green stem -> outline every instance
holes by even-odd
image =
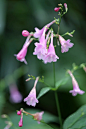
[[[61,113],[59,103],[57,92],[56,90],[55,92],[55,97],[57,109],[59,117],[60,125],[61,129],[62,129],[62,124]],[[55,63],[53,61],[53,67],[54,79],[54,88],[55,86]]]
[[[62,129],[62,124],[61,113],[59,103],[57,92],[56,90],[55,93],[55,97],[57,109],[59,117],[60,127]]]

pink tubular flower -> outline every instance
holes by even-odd
[[[23,30],[22,33],[23,36],[25,37],[29,36],[30,33],[26,30]]]
[[[85,93],[85,91],[80,90],[79,86],[71,71],[69,69],[68,72],[72,79],[73,89],[73,90],[68,91],[71,93],[72,93],[73,96],[76,96],[77,94],[81,94],[81,95]]]
[[[33,54],[33,55],[37,55],[37,58],[41,60],[42,59],[44,59],[44,57],[47,52],[46,41],[45,36],[46,26],[44,30],[44,31],[40,39],[40,43],[37,43],[36,41],[35,46],[36,46],[34,51]]]
[[[14,84],[9,87],[10,93],[10,101],[13,103],[20,103],[22,100],[22,96],[18,90],[16,85]]]
[[[60,58],[55,54],[55,50],[53,44],[53,33],[52,31],[51,38],[51,43],[50,43],[48,51],[44,59],[44,63],[48,63],[49,61],[49,63],[54,62],[58,61],[56,60]]]
[[[67,52],[68,52],[69,48],[73,47],[74,44],[72,43],[70,43],[70,39],[69,39],[66,41],[63,37],[59,35],[59,40],[61,44],[61,51],[62,53]]]
[[[40,124],[40,120],[42,120],[42,116],[44,112],[44,111],[40,112],[41,113],[38,112],[34,114],[31,115],[35,118],[33,119],[35,119],[39,122],[37,123]]]
[[[18,124],[20,128],[21,127],[23,126],[23,119],[22,116]]]
[[[54,23],[55,23],[55,20],[53,20],[53,21],[46,25],[40,30],[36,27],[35,29],[36,33],[35,31],[34,36],[35,38],[39,38],[39,40],[42,35],[44,31],[44,28],[46,33],[46,31],[47,31],[50,26]],[[46,27],[46,30],[45,28]]]
[[[61,7],[55,7],[54,10],[56,12],[58,12],[60,8]]]
[[[36,97],[36,85],[38,81],[39,77],[37,77],[35,81],[34,86],[29,94],[24,100],[24,103],[25,101],[27,105],[31,105],[35,107],[36,103],[38,103],[38,101]]]
[[[27,49],[29,45],[32,41],[31,39],[29,42],[29,38],[32,36],[30,34],[27,38],[25,43],[22,48],[18,54],[14,54],[15,57],[16,55],[17,60],[18,60],[25,63],[26,65],[27,63],[27,62],[25,58],[25,57],[27,53]]]
[[[67,9],[67,5],[68,4],[64,3],[64,6],[67,13],[68,7]]]

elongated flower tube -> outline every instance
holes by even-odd
[[[71,71],[69,69],[68,72],[72,79],[73,89],[73,90],[68,91],[71,93],[72,93],[73,96],[76,96],[77,94],[81,94],[81,95],[85,93],[85,91],[80,90],[79,86]]]
[[[33,119],[35,119],[39,122],[37,123],[40,124],[40,120],[42,120],[42,116],[44,112],[43,110],[42,112],[38,112],[34,114],[31,115],[35,118]]]
[[[21,113],[21,118],[18,124],[20,128],[21,127],[23,126],[23,113]]]
[[[38,81],[39,77],[37,77],[35,81],[34,86],[27,97],[24,99],[24,103],[25,101],[27,105],[31,105],[35,107],[36,103],[38,103],[38,101],[36,97],[36,85]]]
[[[36,46],[34,50],[33,55],[37,55],[37,57],[40,61],[42,59],[43,60],[45,55],[47,52],[46,41],[45,36],[46,26],[44,30],[44,31],[40,39],[40,42],[38,44],[36,41],[35,46]]]
[[[37,38],[39,38],[39,40],[42,35],[44,31],[44,28],[46,33],[46,31],[47,31],[50,26],[54,23],[55,23],[55,20],[53,20],[53,21],[44,26],[40,31],[36,26],[35,31],[37,32],[34,33],[34,37]],[[46,30],[45,28],[46,27]]]
[[[58,61],[56,60],[60,58],[56,55],[55,50],[53,44],[53,33],[52,31],[51,38],[51,42],[49,46],[48,51],[44,59],[44,62],[45,64],[49,62],[49,63],[54,62]]]
[[[61,44],[61,51],[62,53],[67,52],[68,52],[69,48],[73,47],[74,44],[70,42],[70,39],[66,40],[61,36],[59,34],[59,40]]]
[[[29,40],[31,36],[32,35],[29,35],[26,40],[26,41],[23,46],[19,53],[18,54],[14,54],[15,57],[16,55],[17,60],[18,60],[25,63],[26,65],[27,63],[27,62],[25,58],[25,57],[27,53],[27,49],[29,45],[32,41],[32,40],[33,39]]]
[[[22,100],[22,96],[20,92],[18,90],[16,85],[14,84],[13,84],[9,87],[10,93],[10,101],[13,103],[20,103]]]

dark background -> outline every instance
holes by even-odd
[[[72,64],[75,63],[79,65],[82,63],[86,62],[86,11],[85,0],[0,0],[0,63],[1,61],[0,68],[0,75],[1,81],[3,78],[3,85],[2,83],[0,84],[1,88],[0,87],[1,107],[1,113],[5,113],[9,114],[22,107],[26,109],[29,108],[23,101],[19,104],[12,104],[9,100],[9,86],[11,81],[5,79],[7,75],[12,75],[15,71],[17,69],[23,66],[23,71],[20,77],[15,77],[14,80],[17,85],[19,90],[24,98],[27,96],[33,86],[34,82],[35,81],[26,82],[24,81],[28,78],[28,74],[41,77],[42,75],[45,77],[45,81],[52,85],[53,87],[53,64],[51,63],[45,64],[41,61],[37,59],[37,57],[33,55],[34,47],[34,43],[33,41],[29,47],[28,46],[28,51],[26,57],[28,64],[29,65],[25,65],[24,63],[17,61],[15,57],[14,58],[14,54],[17,54],[22,47],[24,43],[26,38],[22,36],[21,32],[24,28],[30,32],[35,32],[34,28],[37,27],[41,29],[44,25],[50,22],[54,19],[54,17],[58,18],[58,16],[56,12],[54,12],[54,7],[58,6],[59,3],[63,3],[61,4],[67,3],[68,7],[68,12],[67,14],[63,16],[60,28],[60,34],[64,34],[66,31],[71,32],[72,30],[76,30],[75,31],[73,38],[68,36],[65,36],[65,40],[66,39],[70,38],[72,43],[74,43],[74,47],[69,50],[69,52],[62,54],[60,49],[60,45],[57,49],[57,53],[60,58],[56,63],[55,65],[56,69],[56,79],[57,81],[65,76],[66,69],[72,69]],[[71,78],[68,83],[64,86],[60,87],[58,91],[60,105],[63,119],[64,119],[78,109],[81,105],[86,104],[86,94],[82,95],[83,96],[78,95],[74,98],[70,93],[69,95],[69,90],[72,89],[72,85]],[[54,97],[54,92],[50,92],[39,99],[39,104],[37,104],[36,108],[46,111],[50,112],[55,115],[57,115],[56,107]],[[77,70],[74,74],[78,82],[80,87],[82,90],[86,91],[86,74],[83,69],[79,69],[81,70]],[[39,83],[37,85],[37,95],[43,86],[43,84]],[[52,26],[55,32],[57,32],[57,27],[58,26],[54,25]],[[4,80],[6,80],[5,82],[4,84]]]

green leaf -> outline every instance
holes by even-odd
[[[65,85],[67,82],[69,78],[70,77],[66,77],[56,82],[55,87],[58,89],[61,85]]]
[[[63,129],[86,129],[86,105],[84,105],[74,113],[67,118],[64,122],[63,127]]]
[[[43,88],[41,89],[39,94],[37,98],[38,99],[50,90],[50,88],[48,87]]]

